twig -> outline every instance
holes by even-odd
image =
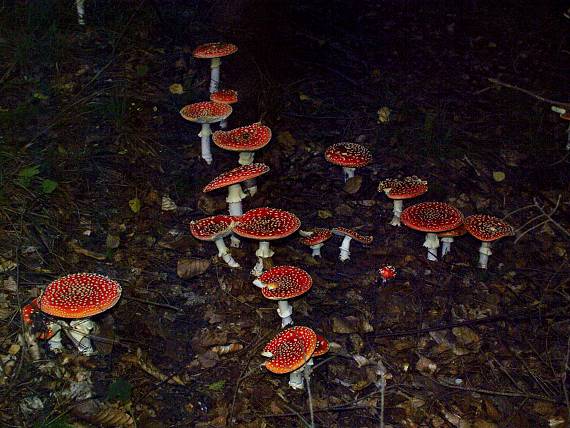
[[[563,107],[570,108],[570,103],[567,103],[559,101],[546,98],[541,96],[526,89],[521,88],[517,86],[507,83],[491,78],[487,78],[488,81],[497,85],[501,86],[518,91],[535,98],[543,102]]]
[[[128,300],[136,301],[142,303],[163,308],[168,309],[179,312],[183,312],[184,311],[180,308],[168,304],[160,303],[156,302],[125,295],[123,297]]]
[[[567,409],[567,414],[570,414],[570,402],[568,390],[566,382],[567,378],[568,371],[570,370],[569,359],[570,361],[570,335],[567,341],[567,350],[565,359],[564,363],[563,372],[561,377],[561,381],[563,389],[565,401]]]

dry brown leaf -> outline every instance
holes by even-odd
[[[232,344],[214,346],[210,350],[215,353],[219,355],[223,355],[225,354],[237,352],[243,349],[243,345],[238,343],[230,343]]]
[[[137,347],[136,356],[132,355],[127,355],[123,358],[128,361],[138,364],[142,370],[159,380],[170,384],[185,385],[178,375],[168,376],[163,373],[149,360],[147,355],[145,355],[141,349]]]
[[[72,412],[75,416],[97,426],[118,428],[135,426],[135,422],[132,416],[128,414],[125,410],[110,404],[94,399],[89,399],[73,407]]]
[[[208,259],[187,259],[183,258],[178,260],[177,267],[177,274],[180,278],[185,279],[191,278],[202,274],[208,269],[211,263]]]
[[[362,184],[362,176],[354,176],[347,181],[344,186],[343,189],[346,193],[353,194],[357,193],[360,189]]]
[[[426,357],[422,356],[420,356],[420,357],[416,364],[416,369],[421,373],[425,375],[432,375],[437,370],[437,366],[433,361]]]
[[[82,255],[101,261],[106,260],[106,256],[104,254],[91,251],[81,247],[78,242],[77,240],[72,240],[68,242],[69,247],[76,253]]]

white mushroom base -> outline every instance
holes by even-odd
[[[350,243],[352,239],[350,236],[345,236],[340,247],[339,246],[340,251],[339,258],[343,262],[350,259],[350,253],[349,249],[350,247]]]
[[[220,79],[220,71],[221,59],[219,58],[212,58],[211,63],[211,75],[210,86],[209,90],[211,94],[218,91]]]
[[[270,247],[270,243],[267,241],[260,241],[258,250],[255,253],[258,258],[258,260],[256,264],[251,271],[251,274],[258,277],[263,273],[264,265],[263,259],[269,259],[274,255],[274,251]]]
[[[304,390],[304,379],[305,371],[307,371],[307,379],[309,378],[311,369],[314,363],[312,357],[307,363],[300,368],[290,373],[289,386],[294,389],[300,390]]]
[[[393,202],[393,217],[390,223],[390,225],[395,226],[401,226],[400,216],[403,209],[403,200],[396,200],[396,198]]]
[[[451,248],[451,244],[453,243],[454,239],[453,237],[444,237],[440,239],[442,243],[441,250],[441,257],[443,257],[450,252]]]
[[[321,249],[324,245],[324,243],[320,243],[312,246],[310,246],[311,251],[312,249],[312,255],[314,258],[317,257],[322,257],[320,248]]]
[[[292,317],[293,307],[285,300],[279,300],[278,303],[278,307],[277,312],[279,316],[280,316],[282,320],[281,327],[284,328],[293,322]]]
[[[344,180],[345,182],[354,177],[355,173],[355,168],[353,168],[343,167],[344,176]]]
[[[224,238],[220,238],[215,241],[216,246],[218,250],[218,257],[222,258],[230,267],[235,268],[240,267],[240,266],[233,258],[223,239]]]
[[[68,327],[65,331],[67,335],[72,341],[81,355],[90,356],[96,354],[96,352],[89,337],[90,333],[95,327],[95,323],[89,319],[78,319],[70,322]]]
[[[206,123],[203,123],[200,133],[198,135],[201,139],[201,156],[209,166],[212,163],[213,159],[211,151],[210,142],[210,137],[212,133],[211,130],[210,124]]]
[[[439,239],[436,233],[427,233],[423,246],[428,249],[427,256],[428,260],[433,261],[438,261],[437,256],[439,245],[440,247]]]
[[[489,242],[482,242],[481,246],[479,250],[480,255],[479,257],[478,266],[483,269],[487,269],[488,259],[490,255],[492,255],[491,247],[491,243]]]
[[[84,19],[85,15],[85,11],[84,6],[85,0],[76,0],[76,6],[78,18],[78,24],[81,25],[85,25],[85,21]]]

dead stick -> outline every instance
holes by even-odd
[[[517,86],[507,83],[491,78],[487,78],[488,81],[497,85],[505,87],[521,92],[537,99],[543,102],[556,105],[561,107],[570,108],[570,103],[567,103],[559,101],[546,98],[532,92],[526,89],[521,88]]]

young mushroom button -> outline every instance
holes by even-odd
[[[354,175],[355,168],[367,166],[372,160],[372,156],[369,150],[365,146],[354,143],[337,143],[327,148],[325,152],[325,159],[332,163],[343,167],[345,181],[355,176]]]
[[[238,95],[237,91],[229,89],[223,89],[225,90],[220,90],[211,94],[210,97],[210,101],[226,104],[234,104],[238,102]],[[227,120],[225,119],[220,122],[220,128],[225,129],[227,126]]]
[[[341,246],[339,247],[340,251],[339,258],[343,262],[350,259],[350,244],[352,239],[353,239],[366,245],[369,245],[373,240],[373,236],[366,236],[362,235],[355,231],[351,229],[343,227],[336,227],[332,229],[332,233],[344,237]]]
[[[488,215],[479,214],[470,216],[465,219],[465,229],[474,237],[482,242],[481,246],[479,250],[480,255],[479,260],[479,267],[483,269],[487,269],[488,258],[492,253],[490,248],[491,242],[499,239],[503,237],[513,235],[513,228],[507,223],[496,217]]]
[[[299,241],[304,245],[309,246],[312,251],[312,257],[321,257],[321,249],[326,241],[332,237],[332,231],[328,229],[324,228],[315,228],[313,231],[309,232],[302,231],[298,232],[304,237]]]
[[[221,57],[235,53],[238,49],[236,45],[230,43],[216,42],[214,43],[208,43],[198,46],[193,52],[193,57],[200,59],[211,59],[211,77],[209,91],[211,94],[218,90],[220,79],[220,71]]]
[[[377,190],[386,194],[388,198],[393,199],[393,217],[390,224],[394,226],[400,226],[400,217],[403,207],[403,200],[417,197],[427,192],[428,188],[427,182],[415,176],[410,176],[403,179],[386,179],[380,182]]]
[[[189,226],[191,234],[197,239],[207,241],[214,241],[218,250],[218,257],[221,257],[230,267],[235,268],[240,266],[233,258],[224,242],[224,238],[230,234],[236,223],[234,218],[230,216],[220,215],[209,217],[200,220],[191,222]]]

